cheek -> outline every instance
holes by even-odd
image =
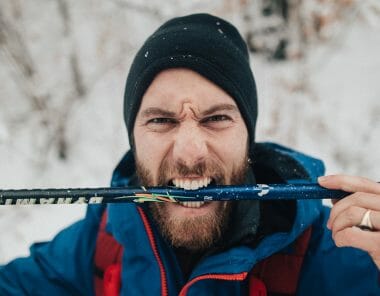
[[[163,140],[162,137],[159,138],[155,136],[148,133],[139,132],[136,128],[137,133],[134,140],[135,144],[135,149],[137,157],[142,164],[152,173],[157,174],[160,165],[165,156],[167,149],[167,145],[168,141]]]
[[[232,132],[230,132],[226,135],[218,138],[218,143],[215,143],[214,146],[221,158],[226,163],[228,163],[233,166],[238,163],[240,163],[245,159],[247,151],[248,139],[248,134],[244,125],[238,129],[236,129]]]

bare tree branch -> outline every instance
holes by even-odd
[[[11,57],[17,65],[22,74],[27,77],[31,77],[35,72],[35,68],[31,57],[29,53],[25,42],[21,36],[18,31],[11,23],[6,21],[0,10],[0,34],[1,38],[0,43],[1,47],[5,47],[8,51]]]
[[[66,0],[57,0],[59,14],[61,15],[63,21],[64,27],[64,34],[65,36],[69,35],[69,33],[71,29],[70,24],[70,16],[68,6]]]
[[[0,45],[0,50],[3,55],[13,70],[13,77],[15,82],[23,92],[32,102],[33,107],[37,110],[45,110],[49,95],[41,95],[36,92],[36,87],[34,82],[35,74],[37,71],[30,54],[25,40],[23,38],[19,32],[11,22],[8,22],[0,12],[0,36],[1,40]]]
[[[163,19],[164,17],[163,13],[157,8],[149,6],[148,4],[144,5],[136,3],[126,0],[113,0],[114,4],[115,4],[119,7],[125,9],[129,9],[139,13],[145,14],[149,14],[159,19]]]
[[[73,51],[70,56],[70,62],[71,70],[72,82],[76,91],[76,93],[79,97],[83,97],[87,93],[87,89],[83,81],[83,76],[80,70],[80,67],[78,61],[77,54]]]

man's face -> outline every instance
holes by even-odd
[[[186,69],[179,68],[165,70],[158,74],[144,95],[134,126],[135,155],[136,159],[137,173],[143,185],[148,186],[175,186],[190,190],[208,186],[209,184],[222,185],[238,184],[244,181],[247,167],[248,135],[246,126],[234,100],[222,89],[196,72]],[[156,221],[163,235],[176,247],[181,247],[191,250],[202,250],[208,248],[220,238],[222,232],[228,221],[229,206],[227,202],[186,202],[182,203],[150,203],[153,217]]]

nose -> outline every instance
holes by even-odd
[[[199,127],[196,126],[196,124],[183,124],[178,130],[175,136],[173,147],[173,156],[174,160],[182,163],[190,167],[200,162],[206,158],[208,151],[208,147],[206,138]]]

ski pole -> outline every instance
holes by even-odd
[[[228,186],[211,186],[195,190],[186,190],[174,187],[121,187],[101,188],[33,189],[29,190],[25,189],[15,190],[0,190],[0,205],[21,205],[44,204],[96,204],[128,202],[140,203],[149,201],[160,202],[208,201],[226,201],[249,200],[286,200],[309,199],[339,199],[351,194],[346,192],[338,190],[330,190],[313,183],[305,184],[266,184],[250,185]]]

